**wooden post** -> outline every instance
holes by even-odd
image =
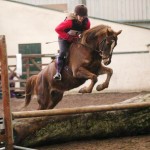
[[[0,52],[1,60],[0,58],[1,62],[1,72],[2,88],[3,105],[4,111],[4,117],[5,133],[6,149],[9,150],[13,150],[13,138],[12,123],[12,119],[10,107],[10,94],[9,89],[8,72],[7,56],[6,47],[5,36],[3,35],[1,36],[0,37]]]
[[[29,62],[30,64],[29,58],[26,58],[26,66],[27,78],[29,78],[30,74],[30,66]]]

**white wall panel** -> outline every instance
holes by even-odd
[[[89,16],[103,19],[115,21],[142,21],[150,20],[150,0],[87,0],[87,6],[89,10]]]
[[[77,4],[81,4],[82,2],[86,2],[87,8],[88,6],[89,16],[97,18],[115,21],[125,21],[123,22],[130,21],[150,21],[150,0],[85,0],[87,1],[83,0],[12,0],[15,1],[31,4],[34,5],[52,4],[67,3],[68,5],[68,12],[73,12],[74,8]]]
[[[25,3],[34,5],[38,5],[51,4],[60,4],[61,3],[62,4],[67,3],[67,0],[11,0],[13,1]]]

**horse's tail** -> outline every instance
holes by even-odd
[[[23,108],[27,107],[29,104],[31,100],[32,96],[34,93],[35,88],[34,88],[36,83],[37,75],[34,75],[32,76],[27,80],[25,92],[25,103]]]

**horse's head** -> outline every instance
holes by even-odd
[[[92,51],[97,51],[100,56],[102,59],[104,64],[106,65],[110,64],[113,51],[114,48],[117,44],[117,36],[123,31],[121,30],[117,32],[116,32],[111,29],[111,27],[103,25],[99,25],[99,26],[94,27],[88,30],[83,34],[83,39],[82,37],[81,43],[92,49],[94,50]]]
[[[123,31],[121,30],[117,32],[113,31],[110,27],[108,27],[105,35],[104,33],[102,37],[100,36],[99,35],[98,42],[97,50],[99,54],[102,58],[104,64],[107,65],[111,63],[111,59],[114,47],[117,45],[117,38],[118,40],[117,36]]]

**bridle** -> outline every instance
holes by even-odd
[[[107,59],[112,55],[110,54],[111,55],[107,58],[104,58],[102,55],[102,53],[106,50],[104,48],[106,47],[104,47],[108,39],[110,38],[110,39],[114,37],[115,36],[107,36],[105,37],[100,41],[98,45],[98,49],[94,50],[97,51],[102,58],[103,59]],[[113,41],[112,42],[113,45],[113,42],[116,42],[115,39],[113,39],[109,41]],[[113,49],[113,48],[112,47],[112,49]],[[111,45],[111,46],[112,46],[112,45]]]
[[[83,46],[84,46],[92,50],[93,51],[94,51],[98,52],[101,57],[102,57],[102,53],[105,51],[104,47],[106,43],[107,39],[112,37],[114,36],[107,36],[103,38],[99,43],[97,47],[98,48],[93,48],[88,45],[78,42],[80,44]],[[112,40],[110,41],[114,41],[116,40]],[[102,59],[106,59],[108,58],[104,58]]]

